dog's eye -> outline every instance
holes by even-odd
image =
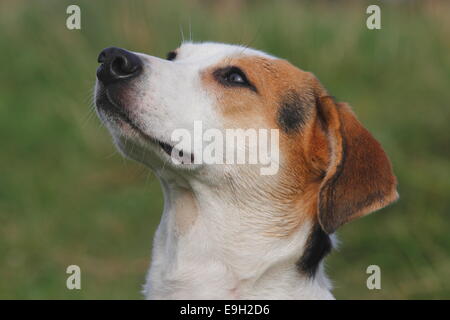
[[[246,82],[241,74],[235,72],[226,76],[226,80],[229,82],[231,82],[239,84],[245,84]]]
[[[224,80],[230,83],[239,84],[246,84],[248,83],[247,79],[245,75],[239,68],[233,67],[229,70],[226,71],[224,75]]]
[[[167,55],[166,59],[170,61],[174,60],[176,58],[177,54],[177,52],[173,51],[171,51],[167,53]]]
[[[247,87],[256,92],[256,88],[250,82],[247,78],[245,74],[241,69],[237,67],[232,66],[216,70],[214,73],[215,78],[224,85],[229,86],[240,86]]]

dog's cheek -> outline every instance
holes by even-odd
[[[285,94],[282,98],[277,114],[277,122],[279,126],[282,131],[288,134],[297,133],[305,124],[306,120],[308,116],[307,112],[307,108],[304,101],[303,102],[298,93],[292,90]]]

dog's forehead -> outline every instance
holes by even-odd
[[[269,59],[278,59],[264,52],[239,45],[234,45],[219,43],[208,42],[200,43],[184,42],[177,50],[177,61],[182,62],[196,63],[202,65],[207,65],[216,63],[228,58],[233,58],[249,56],[257,56]]]

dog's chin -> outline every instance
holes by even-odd
[[[158,139],[144,132],[128,113],[125,108],[112,99],[106,90],[101,89],[96,92],[95,103],[97,112],[99,117],[108,129],[113,137],[116,145],[119,150],[124,156],[146,165],[154,169],[161,167],[185,168],[194,169],[194,155],[183,152],[183,150],[178,150],[174,148],[173,144]]]

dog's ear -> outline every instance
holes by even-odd
[[[329,234],[345,223],[374,211],[382,208],[396,200],[398,196],[396,189],[397,182],[392,170],[390,162],[378,141],[361,125],[348,105],[343,103],[336,103],[332,97],[324,96],[317,99],[318,117],[327,136],[329,148],[329,158],[328,165],[324,179],[320,187],[318,203],[318,219],[324,231]]]

